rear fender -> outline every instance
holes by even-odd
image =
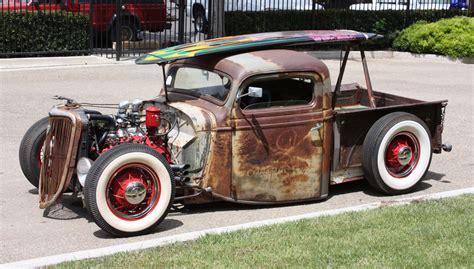
[[[433,153],[440,153],[442,146],[442,135],[444,119],[444,111],[448,101],[429,102],[418,101],[416,102],[375,108],[357,111],[349,111],[336,113],[334,125],[335,139],[333,161],[333,171],[350,168],[359,167],[362,163],[362,150],[363,142],[367,133],[373,124],[380,118],[392,112],[406,112],[414,115],[420,118],[428,126],[432,140],[432,145]]]

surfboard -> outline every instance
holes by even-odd
[[[275,32],[253,34],[234,36],[229,36],[207,40],[189,44],[180,45],[162,49],[145,54],[136,59],[136,64],[165,64],[176,60],[221,53],[240,53],[265,49],[280,47],[321,43],[358,42],[376,38],[382,36],[372,33],[365,33],[347,30],[310,30],[306,31],[297,31]]]

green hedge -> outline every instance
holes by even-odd
[[[89,49],[89,17],[78,13],[52,12],[12,12],[10,13],[3,13],[0,17],[0,53],[3,57],[8,56],[8,53],[20,53],[26,55],[43,54],[46,52],[60,54],[70,54],[75,51],[84,51]]]
[[[358,11],[329,9],[322,11],[302,11],[281,11],[247,12],[237,11],[225,13],[225,30],[226,35],[234,35],[250,33],[293,30],[346,29],[367,32],[375,32],[384,35],[384,39],[378,41],[374,44],[369,44],[369,48],[378,49],[389,48],[397,34],[406,27],[420,20],[432,22],[440,19],[462,15],[472,16],[472,13],[468,11],[452,10],[428,11]]]
[[[393,47],[398,50],[407,51],[417,53],[431,53],[445,55],[456,58],[460,58],[465,57],[474,58],[474,18],[462,17],[454,17],[456,18],[445,19],[432,23],[428,23],[424,21],[417,22],[401,32],[399,36],[393,41]]]

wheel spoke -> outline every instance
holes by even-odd
[[[137,164],[129,164],[118,169],[109,180],[108,188],[107,202],[112,212],[117,216],[121,218],[134,220],[142,218],[155,206],[158,201],[159,193],[159,179],[155,172],[150,168],[143,164],[135,163]]]
[[[397,134],[396,134],[389,144],[386,151],[385,160],[387,171],[393,176],[398,178],[402,178],[408,176],[413,170],[417,163],[419,155],[419,143],[416,137],[412,134],[408,132],[402,132]]]

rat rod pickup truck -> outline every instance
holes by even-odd
[[[144,55],[136,60],[137,64],[159,64],[165,78],[161,92],[154,100],[121,102],[115,115],[105,115],[87,108],[101,105],[76,102],[70,98],[58,97],[68,102],[52,108],[48,117],[37,122],[26,132],[20,147],[20,165],[27,179],[39,188],[40,208],[48,208],[66,191],[83,195],[85,205],[100,228],[116,236],[130,236],[151,232],[166,216],[171,205],[179,203],[202,203],[221,200],[240,203],[273,204],[323,199],[328,196],[329,185],[365,178],[376,190],[389,195],[410,192],[428,171],[433,153],[451,150],[451,145],[441,143],[446,101],[426,102],[372,90],[364,50],[360,51],[367,88],[354,84],[342,85],[342,79],[351,47],[360,48],[363,41],[377,38],[376,34],[362,33],[345,30],[265,33],[221,38],[163,49]],[[328,69],[323,62],[305,53],[281,48],[296,44],[339,43],[346,48],[336,83],[332,87]]]

